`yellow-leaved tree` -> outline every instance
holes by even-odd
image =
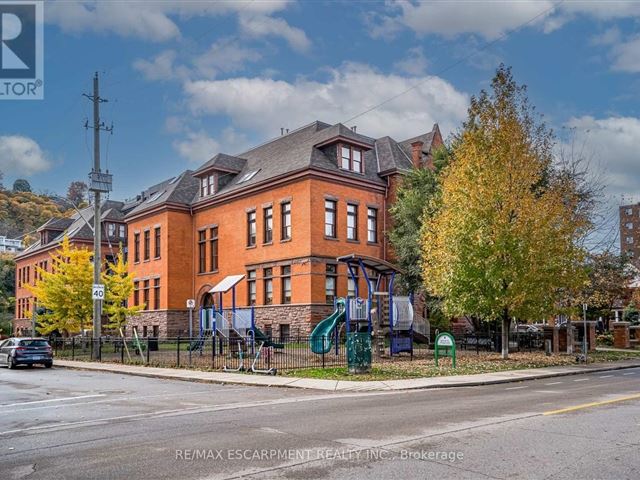
[[[500,66],[493,80],[491,93],[483,92],[471,100],[467,119],[453,149],[453,159],[443,173],[442,186],[435,215],[424,219],[422,241],[424,282],[427,289],[434,295],[441,298],[444,311],[453,316],[473,315],[486,321],[502,321],[502,357],[508,358],[508,334],[512,319],[535,320],[547,318],[556,311],[561,292],[575,289],[584,283],[583,254],[578,241],[589,224],[575,180],[556,168],[553,161],[553,136],[539,120],[527,100],[525,88],[516,84],[508,67]]]
[[[65,335],[76,334],[86,328],[90,328],[93,311],[92,291],[93,275],[92,252],[86,249],[72,247],[66,235],[57,251],[51,254],[51,271],[46,271],[41,268],[36,267],[36,284],[26,286],[37,300],[39,306],[44,312],[38,315],[38,332],[44,335],[57,331]]]
[[[133,294],[134,286],[133,275],[127,271],[127,264],[121,251],[113,263],[108,263],[107,267],[107,271],[103,272],[102,279],[106,287],[104,311],[108,318],[107,328],[118,331],[126,324],[128,317],[137,314],[144,306],[127,306],[127,299]]]

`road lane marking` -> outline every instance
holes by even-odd
[[[543,413],[544,416],[550,415],[566,413],[588,408],[611,404],[621,402],[638,399],[640,399],[640,394],[637,394],[604,401],[588,403],[565,408],[556,410],[548,411]]]
[[[87,395],[72,397],[66,397],[58,398],[43,400],[22,402],[9,404],[1,404],[0,407],[8,407],[25,405],[45,403],[63,401],[83,399],[88,398],[105,397],[105,394],[95,394],[91,395]]]
[[[603,375],[601,376],[598,377],[602,379],[605,378],[614,377],[612,376],[614,375]]]
[[[575,379],[574,382],[579,382],[591,380],[588,378],[583,378],[581,379]]]
[[[562,381],[559,381],[555,382],[545,383],[546,386],[561,384],[563,383]]]
[[[555,390],[557,391],[549,390],[536,390],[533,392],[537,393],[552,394],[559,394],[566,393],[562,390]]]
[[[515,386],[517,387],[513,387],[505,388],[505,390],[512,390],[528,388],[528,386]]]
[[[627,373],[623,373],[622,375],[633,375],[637,372],[625,372]]]

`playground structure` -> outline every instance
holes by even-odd
[[[201,306],[199,310],[199,337],[190,343],[189,351],[202,353],[205,343],[213,336],[213,354],[223,355],[230,353],[237,355],[242,359],[244,355],[249,354],[253,355],[256,351],[256,345],[258,350],[257,358],[264,348],[283,348],[282,344],[275,343],[258,328],[255,323],[255,312],[253,307],[236,308],[236,293],[235,289],[238,283],[244,279],[245,275],[232,275],[226,277],[216,285],[208,292],[214,300],[213,305],[209,306]],[[223,295],[231,291],[232,302],[230,308],[223,308]],[[225,344],[230,351],[225,353]],[[274,373],[270,371],[258,373]]]
[[[394,282],[397,273],[403,274],[399,268],[383,260],[361,255],[352,254],[336,258],[340,262],[345,263],[355,287],[355,296],[336,299],[334,312],[315,327],[309,340],[311,349],[315,354],[326,354],[335,346],[337,351],[341,328],[345,329],[347,350],[347,361],[350,373],[366,373],[370,371],[371,365],[372,349],[378,358],[384,355],[388,338],[390,357],[406,351],[413,356],[414,341],[429,343],[429,325],[427,321],[416,316],[413,307],[413,296],[394,296]],[[358,283],[359,271],[367,286],[366,298],[361,298]]]

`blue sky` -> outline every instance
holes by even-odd
[[[45,99],[41,101],[0,101],[0,168],[5,174],[5,185],[18,177],[28,178],[35,190],[64,191],[71,180],[85,179],[91,164],[91,135],[83,130],[84,119],[91,117],[91,103],[80,94],[90,92],[92,72],[100,71],[102,95],[110,100],[102,109],[103,120],[114,125],[114,135],[103,139],[103,162],[114,174],[114,198],[130,197],[146,186],[199,165],[219,151],[233,154],[279,134],[280,127],[295,128],[316,119],[332,122],[343,121],[418,83],[418,88],[348,123],[369,136],[390,135],[399,140],[430,130],[437,121],[446,135],[464,119],[468,98],[486,86],[500,61],[512,66],[517,81],[528,85],[531,100],[565,142],[572,127],[573,136],[593,160],[593,168],[603,172],[611,205],[622,197],[637,199],[640,164],[636,150],[640,140],[640,2],[423,2],[259,1],[236,2],[146,1],[50,1],[45,3]]]

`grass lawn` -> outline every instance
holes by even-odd
[[[322,379],[363,381],[401,379],[487,373],[554,366],[573,365],[577,364],[575,355],[564,355],[546,356],[542,353],[512,353],[507,361],[502,359],[498,353],[482,353],[480,354],[465,354],[457,356],[457,369],[452,368],[450,359],[441,359],[440,364],[437,368],[433,359],[428,359],[402,362],[387,360],[373,364],[371,373],[364,375],[350,375],[346,367],[312,368],[282,371],[278,373],[287,376]],[[631,352],[596,352],[589,354],[589,363],[595,363],[633,359],[640,359],[640,351]]]

